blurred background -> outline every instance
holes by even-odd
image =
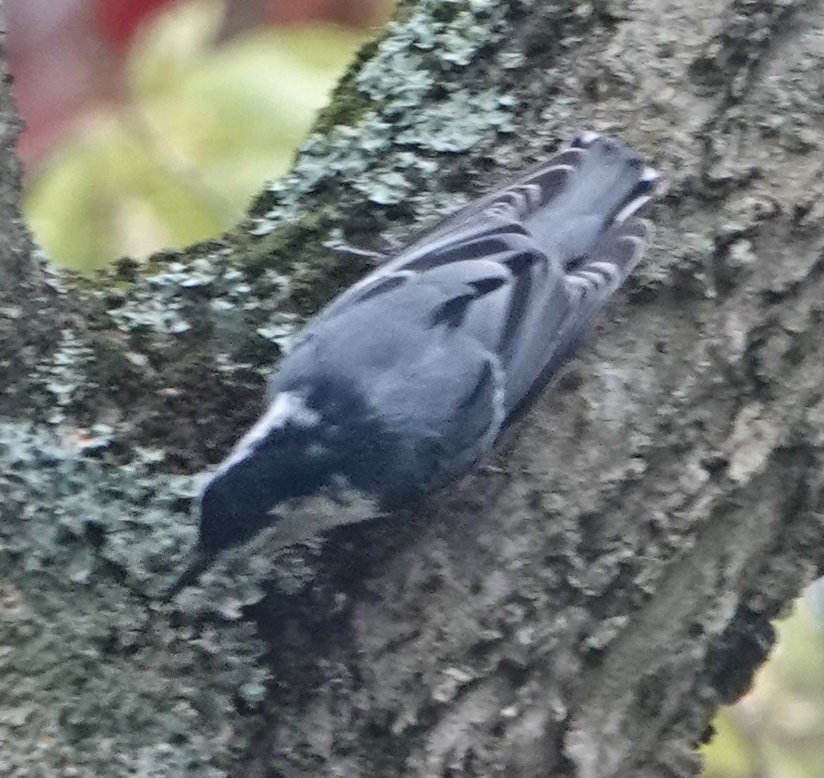
[[[361,44],[375,35],[392,11],[392,0],[7,0],[8,50],[16,97],[27,126],[19,145],[25,168],[25,211],[47,255],[58,263],[85,272],[123,255],[140,256],[214,236],[236,223],[263,182],[283,174],[333,86]],[[705,778],[816,778],[824,775],[824,587],[819,583],[809,590],[789,617],[778,624],[779,643],[747,696],[715,718],[716,736],[705,750]]]
[[[60,264],[87,271],[121,255],[142,256],[164,247],[177,247],[216,235],[237,222],[264,181],[283,174],[321,106],[358,47],[381,27],[393,8],[390,0],[20,0],[8,0],[9,58],[17,101],[27,126],[19,144],[26,171],[26,213],[46,253]]]

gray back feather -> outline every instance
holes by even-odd
[[[657,175],[633,152],[614,140],[587,133],[538,168],[467,206],[337,298],[308,326],[274,383],[277,390],[310,368],[352,372],[352,380],[372,383],[388,408],[396,403],[396,417],[419,414],[429,426],[441,445],[451,451],[464,450],[467,460],[478,456],[548,382],[577,345],[596,314],[624,280],[643,251],[646,229],[633,215],[652,195]]]

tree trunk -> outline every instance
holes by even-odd
[[[8,775],[124,776],[691,776],[699,769],[694,750],[718,705],[742,693],[773,640],[769,623],[821,566],[824,421],[824,229],[821,96],[824,89],[824,3],[789,0],[419,0],[406,0],[379,42],[367,46],[340,86],[286,178],[260,194],[248,221],[220,240],[139,262],[121,259],[101,278],[78,280],[34,258],[17,210],[20,171],[9,149],[18,124],[3,91],[0,275],[0,773]],[[578,128],[614,132],[655,162],[667,183],[651,214],[657,233],[644,261],[579,355],[496,456],[465,482],[405,515],[331,532],[326,541],[275,559],[264,546],[230,554],[202,583],[166,606],[155,597],[193,541],[192,474],[218,459],[260,410],[263,379],[295,324],[365,269],[365,262],[325,248],[329,241],[381,249],[381,232],[402,238],[542,156]]]

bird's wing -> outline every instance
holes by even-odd
[[[478,365],[476,396],[483,398],[499,431],[540,391],[574,349],[596,313],[627,276],[644,249],[645,227],[633,215],[650,198],[657,175],[633,152],[612,139],[588,133],[535,170],[468,206],[334,300],[307,328],[301,343],[311,340],[315,332],[332,328],[359,307],[373,315],[375,328],[406,304],[422,317],[415,334],[425,339],[428,333],[441,332],[441,343],[453,342],[455,351],[465,347],[467,337],[481,346],[486,357]],[[503,405],[502,412],[489,404],[497,397]],[[435,290],[434,294],[420,295],[420,289]]]

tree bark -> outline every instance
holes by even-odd
[[[770,622],[821,567],[824,442],[824,240],[823,173],[824,3],[795,0],[461,0],[407,0],[381,38],[364,49],[301,150],[292,173],[260,194],[246,223],[218,240],[140,262],[124,258],[99,278],[79,279],[48,267],[33,254],[18,211],[19,169],[10,149],[18,124],[3,86],[0,287],[0,772],[5,775],[300,776],[692,776],[699,767],[695,750],[719,704],[742,694],[773,640]],[[330,241],[379,249],[381,232],[404,238],[548,151],[580,128],[613,132],[656,162],[666,186],[650,214],[657,233],[643,263],[574,362],[494,458],[466,481],[407,514],[331,532],[326,541],[273,558],[264,539],[228,557],[196,587],[166,606],[155,597],[194,539],[194,519],[188,515],[198,469],[218,459],[260,409],[263,380],[295,325],[365,269],[365,262],[325,248]]]

